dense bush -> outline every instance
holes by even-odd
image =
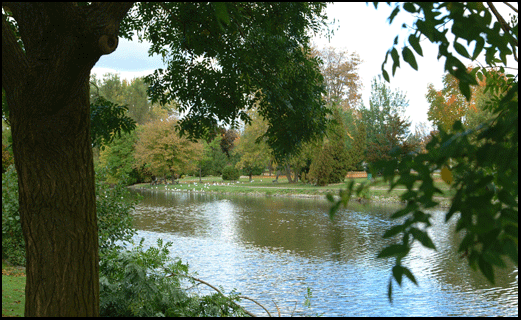
[[[227,166],[223,169],[222,178],[224,180],[238,180],[240,176],[240,171],[233,166],[229,166],[231,165]]]
[[[25,246],[22,231],[19,213],[18,194],[18,185],[17,174],[14,165],[10,165],[2,176],[2,259],[6,259],[12,264],[25,266],[26,261],[25,254]]]
[[[124,182],[113,187],[111,187],[107,184],[97,180],[96,185],[96,200],[98,224],[99,248],[101,257],[109,251],[113,249],[122,249],[120,242],[118,246],[118,241],[129,242],[136,231],[132,226],[132,220],[131,213],[137,201],[132,198],[128,190],[124,186]]]

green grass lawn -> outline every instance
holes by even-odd
[[[2,265],[2,317],[24,317],[25,295],[25,282],[26,284],[25,270],[19,267],[9,266],[3,262]]]
[[[135,187],[154,190],[163,190],[175,192],[207,192],[216,193],[239,194],[276,195],[303,195],[324,196],[328,193],[337,194],[339,189],[345,189],[347,181],[354,180],[356,184],[364,183],[368,182],[367,178],[347,179],[344,183],[332,184],[322,187],[316,186],[306,183],[301,182],[295,183],[288,183],[286,177],[279,177],[278,183],[273,183],[274,177],[260,176],[255,176],[251,182],[248,177],[242,177],[237,181],[223,181],[221,177],[203,177],[200,182],[198,177],[193,177],[189,176],[179,180],[179,184],[161,185],[152,186],[148,183],[137,184]],[[369,197],[375,199],[388,199],[397,200],[404,191],[403,187],[396,189],[389,193],[387,183],[380,179],[376,179],[370,188]],[[446,193],[443,195],[436,196],[447,199],[453,195],[448,186],[438,176],[434,176],[435,186]],[[417,182],[416,188],[420,185]]]

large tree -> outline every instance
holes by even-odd
[[[151,52],[162,54],[168,62],[168,70],[158,70],[148,79],[151,83],[148,93],[154,101],[169,102],[175,99],[180,100],[182,112],[190,110],[182,126],[186,132],[198,135],[221,120],[231,123],[237,117],[248,119],[241,110],[260,99],[260,114],[268,120],[267,140],[279,157],[295,152],[303,143],[324,131],[326,120],[321,95],[323,91],[317,61],[308,57],[310,30],[318,31],[324,23],[323,3],[232,3],[228,4],[172,3],[139,3],[131,10],[133,3],[27,3],[3,2],[2,27],[2,86],[5,91],[12,131],[15,163],[18,174],[20,213],[27,254],[26,316],[95,316],[99,314],[98,241],[95,206],[95,191],[90,128],[89,79],[91,69],[102,55],[112,53],[118,47],[118,35],[131,40],[132,30],[137,29],[140,37],[153,42]]]
[[[393,90],[379,77],[374,77],[371,86],[371,94],[369,102],[369,109],[362,104],[360,110],[362,117],[362,122],[366,129],[366,161],[371,163],[383,159],[391,159],[390,152],[393,148],[403,146],[408,134],[410,124],[405,117],[405,110],[409,103],[404,92],[397,90]]]
[[[358,71],[359,65],[363,62],[356,52],[349,53],[347,49],[337,49],[333,47],[327,47],[321,50],[314,50],[314,54],[321,58],[322,62],[321,68],[321,72],[324,77],[324,83],[326,87],[326,100],[329,106],[337,105],[345,110],[353,108],[359,104],[361,97],[360,90],[362,86],[360,77]]]
[[[136,160],[134,164],[134,168],[138,168],[145,167],[147,171],[156,177],[161,178],[184,174],[191,172],[195,169],[203,151],[202,144],[190,141],[185,137],[180,137],[175,128],[177,120],[169,119],[161,119],[139,127],[138,138],[136,145],[134,157]]]

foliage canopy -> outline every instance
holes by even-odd
[[[309,31],[318,32],[326,16],[322,13],[325,3],[278,3],[213,3],[209,4],[193,3],[138,3],[123,22],[121,30],[123,38],[131,39],[132,30],[136,30],[139,39],[146,39],[152,43],[149,53],[160,54],[168,65],[167,69],[158,69],[144,80],[151,85],[147,91],[153,102],[159,101],[162,105],[172,101],[178,101],[180,111],[188,113],[179,123],[182,132],[196,138],[203,137],[222,120],[224,124],[235,126],[237,118],[249,123],[250,119],[244,109],[251,109],[257,102],[259,106],[259,114],[268,121],[267,141],[277,157],[296,153],[303,143],[323,134],[326,126],[326,113],[321,96],[324,91],[317,58],[310,57]]]

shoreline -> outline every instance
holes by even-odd
[[[228,191],[204,190],[197,190],[193,189],[179,190],[153,189],[140,186],[149,184],[145,183],[132,185],[127,187],[134,190],[140,190],[183,193],[208,194],[236,195],[243,196],[266,197],[285,197],[290,198],[313,199],[322,199],[327,201],[325,194],[332,193],[336,200],[338,197],[337,192],[326,192],[316,191],[322,194],[291,193],[285,193],[254,191],[243,192],[243,191],[232,192]],[[405,204],[396,196],[381,196],[371,195],[369,199],[359,198],[357,199],[352,197],[350,201],[354,201],[360,203],[382,203]],[[445,197],[434,197],[434,201],[439,201],[439,205],[433,208],[450,208],[450,199]],[[249,188],[262,189],[281,190],[281,188],[273,187],[251,187]]]

